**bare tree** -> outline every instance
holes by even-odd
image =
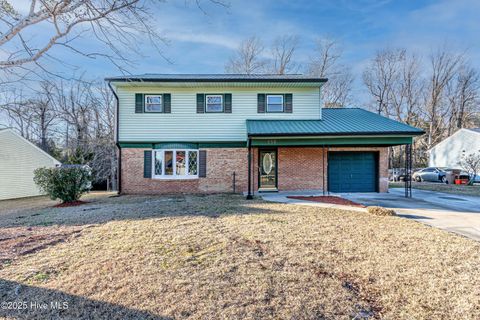
[[[458,68],[461,64],[463,59],[463,55],[454,54],[449,52],[444,49],[440,49],[430,56],[430,65],[431,69],[427,87],[427,94],[425,98],[425,112],[426,110],[425,120],[428,122],[426,148],[429,149],[435,145],[439,141],[445,137],[442,133],[442,129],[444,125],[443,119],[448,116],[448,110],[446,107],[445,99],[446,89],[454,77],[458,70]]]
[[[398,77],[395,77],[396,81],[392,83],[390,94],[391,110],[389,113],[393,115],[396,120],[415,126],[420,125],[419,115],[422,104],[422,98],[425,85],[424,80],[421,74],[421,62],[417,55],[411,54],[405,53],[399,56],[398,67]]]
[[[328,78],[328,82],[322,87],[322,98],[325,107],[343,107],[350,101],[353,81],[353,76],[349,69],[340,63],[342,54],[342,51],[337,41],[330,39],[317,39],[316,49],[307,66],[307,73],[313,76]]]
[[[311,57],[308,68],[309,73],[322,77],[337,73],[336,68],[338,64],[342,54],[342,52],[336,40],[325,38],[319,38],[317,40],[315,52],[313,57]]]
[[[91,167],[95,182],[101,183],[105,182],[113,189],[117,189],[116,178],[117,154],[114,137],[115,133],[115,99],[106,84],[82,79],[71,81],[60,81],[53,86],[53,96],[52,100],[62,122],[62,140],[64,144],[64,163],[85,164]]]
[[[93,158],[89,164],[93,167],[96,181],[106,181],[107,187],[117,191],[117,151],[114,140],[115,128],[115,101],[112,93],[106,84],[96,86],[94,94],[95,94],[96,108],[93,109],[93,124],[94,132],[92,142]]]
[[[480,151],[466,154],[462,154],[462,156],[460,162],[460,166],[466,171],[467,171],[470,177],[469,184],[473,184],[480,170]]]
[[[53,128],[58,117],[51,100],[51,84],[45,81],[40,83],[40,90],[32,97],[27,97],[21,94],[19,96],[16,91],[12,91],[13,99],[2,107],[6,115],[10,122],[11,126],[17,129],[23,137],[35,143],[42,149],[47,152],[51,152],[54,148],[53,137]]]
[[[455,92],[454,99],[455,103],[452,107],[452,112],[455,128],[460,129],[471,123],[474,114],[480,111],[478,106],[480,102],[479,92],[480,88],[480,79],[478,71],[469,65],[465,63],[460,66],[458,74],[456,78]]]
[[[400,74],[399,69],[399,64],[404,58],[405,54],[405,50],[387,49],[377,52],[367,68],[363,73],[363,81],[370,94],[374,99],[375,103],[375,109],[378,114],[390,115],[390,111],[392,92],[394,84],[398,82]]]
[[[81,164],[87,164],[91,156],[91,151],[89,148],[89,138],[91,133],[91,129],[90,125],[92,121],[94,108],[96,107],[94,95],[92,91],[92,83],[82,80],[62,81],[55,84],[55,89],[53,102],[64,125],[65,148],[67,158],[69,162]]]
[[[271,73],[281,75],[291,73],[295,73],[299,70],[299,66],[293,59],[294,55],[299,43],[299,36],[286,35],[285,36],[281,36],[275,39],[271,48],[272,60]]]
[[[52,84],[48,82],[44,81],[41,84],[41,91],[38,97],[32,100],[30,108],[27,107],[33,114],[34,123],[36,139],[38,140],[38,144],[45,152],[53,152],[54,145],[52,142],[53,128],[58,120],[58,116],[57,112],[54,108],[52,100]]]
[[[239,47],[235,53],[229,60],[225,66],[225,70],[227,73],[248,74],[260,73],[264,72],[267,65],[267,60],[263,58],[263,54],[265,49],[263,43],[259,38],[253,36],[243,41],[242,41]]]
[[[165,42],[165,38],[161,36],[151,13],[153,8],[163,2],[162,0],[29,0],[22,1],[9,0],[0,0],[0,82],[4,83],[43,73],[58,75],[47,68],[41,61],[48,59],[56,63],[61,63],[68,66],[68,59],[55,57],[52,53],[52,47],[63,47],[76,54],[92,59],[102,58],[112,63],[123,72],[133,63],[132,57],[143,55],[139,45],[141,41],[148,41],[163,58],[161,47]],[[79,38],[86,38],[100,43],[99,50],[90,50],[83,46],[79,45]],[[222,0],[206,0],[211,4],[227,6]],[[205,12],[201,0],[192,1],[201,11]],[[26,10],[22,2],[28,2],[30,7]],[[36,32],[42,27],[42,32]]]
[[[26,102],[26,98],[21,90],[13,90],[5,94],[9,95],[4,99],[9,102],[2,105],[1,109],[3,113],[7,119],[9,126],[17,129],[21,136],[29,140],[31,136],[32,124],[32,114],[28,112],[28,108],[25,108]]]
[[[22,12],[17,3],[5,0],[0,3],[0,24],[2,31],[0,38],[0,47],[4,54],[4,58],[0,59],[0,68],[9,72],[13,67],[27,68],[32,64],[39,65],[40,58],[45,57],[54,46],[63,46],[77,53],[89,58],[104,57],[123,70],[125,63],[129,61],[128,56],[123,53],[123,49],[140,54],[136,45],[139,33],[143,34],[158,48],[158,43],[164,40],[159,37],[145,5],[145,1],[135,0],[54,0],[50,1],[30,0],[30,6],[28,12]],[[88,52],[75,44],[75,40],[85,34],[94,38],[104,45],[107,49],[100,52]],[[50,25],[50,35],[31,37],[30,34],[41,25]]]

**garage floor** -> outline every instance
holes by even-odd
[[[457,233],[476,240],[480,242],[480,197],[458,195],[412,189],[413,198],[404,198],[404,188],[391,188],[388,193],[343,193],[339,195],[347,199],[369,206],[377,205],[389,208],[395,209],[400,216],[416,220],[448,231]]]

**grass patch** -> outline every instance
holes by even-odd
[[[456,194],[462,195],[475,196],[480,196],[480,185],[476,184],[471,186],[467,185],[458,185],[438,183],[420,182],[416,182],[412,181],[412,188],[422,190],[441,192]],[[404,182],[390,182],[389,185],[390,188],[404,188]]]
[[[95,225],[83,229],[80,235],[16,259],[0,271],[0,301],[68,301],[69,308],[64,310],[0,311],[0,318],[91,318],[93,313],[97,318],[154,319],[336,319],[369,318],[402,319],[437,319],[480,318],[480,243],[399,217],[378,217],[359,212],[270,203],[259,200],[247,201],[242,197],[231,195],[213,195],[204,197],[186,196],[178,197],[173,201],[164,201],[167,197],[127,197],[111,198],[94,205],[100,209],[83,211],[82,207],[51,209],[60,212],[44,214],[57,224]]]

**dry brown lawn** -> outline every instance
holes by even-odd
[[[20,221],[11,214],[0,214],[0,232],[14,228],[76,228],[81,230],[63,241],[15,258],[0,269],[0,302],[27,301],[27,310],[0,309],[0,317],[10,318],[157,319],[353,319],[371,318],[394,319],[480,319],[480,243],[399,217],[378,217],[366,213],[270,203],[259,200],[249,201],[235,195],[214,195],[202,197],[140,197],[128,196],[98,199],[90,204],[71,208],[46,208],[27,211]],[[52,308],[51,302],[68,303],[68,308],[60,310]],[[46,302],[47,308],[34,307]]]

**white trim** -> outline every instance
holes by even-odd
[[[268,113],[281,113],[285,112],[284,94],[267,94],[266,97],[266,107],[265,112]],[[268,111],[268,104],[269,106],[268,99],[270,97],[281,97],[282,110],[280,111]]]
[[[40,152],[49,158],[57,165],[61,165],[61,163],[46,152],[28,140],[17,133],[13,130],[9,128],[5,129],[0,130],[0,134],[4,133],[5,132],[10,132],[12,133],[19,138],[23,140]]]
[[[152,179],[167,180],[182,180],[197,179],[199,178],[198,174],[199,168],[199,149],[152,149],[152,164],[151,162],[152,170]],[[185,172],[188,174],[182,175],[176,175],[176,154],[178,150],[180,152],[185,151]],[[197,156],[197,175],[188,175],[189,169],[189,152],[196,152]],[[173,175],[164,175],[165,165],[165,152],[172,151],[172,161]],[[161,152],[162,156],[162,175],[155,175],[155,164],[156,156],[157,152]]]
[[[225,108],[224,107],[224,101],[223,94],[206,94],[205,97],[205,113],[223,113]],[[221,101],[221,105],[222,109],[219,111],[208,111],[208,97],[220,97]]]
[[[145,94],[144,97],[144,112],[147,113],[163,113],[164,111],[164,103],[163,94]],[[147,97],[160,97],[160,104],[161,110],[159,111],[147,111]],[[156,105],[158,104],[152,103],[148,103],[148,105]]]

